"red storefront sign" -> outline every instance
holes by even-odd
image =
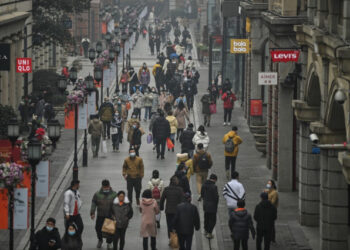
[[[262,116],[262,100],[257,99],[253,99],[251,100],[250,101],[250,115],[253,116]]]
[[[299,50],[273,50],[271,51],[270,51],[272,62],[297,62],[299,58],[300,52]]]
[[[32,59],[30,58],[16,58],[16,72],[19,73],[31,73],[32,71]]]

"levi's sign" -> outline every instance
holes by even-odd
[[[272,62],[297,62],[299,58],[300,51],[298,50],[273,50],[269,52],[271,53]]]

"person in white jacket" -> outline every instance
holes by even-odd
[[[188,58],[185,63],[185,69],[193,69],[191,68],[195,66],[195,65],[194,61],[193,61],[191,56],[188,56]]]
[[[209,137],[207,133],[206,131],[205,133],[205,129],[203,125],[200,125],[197,130],[196,133],[193,138],[192,141],[195,147],[197,147],[198,144],[201,143],[203,144],[203,148],[206,152],[207,151],[210,141]]]
[[[66,191],[64,194],[64,204],[63,206],[65,218],[65,226],[67,230],[69,224],[74,222],[77,226],[77,232],[80,236],[82,234],[84,227],[84,226],[80,213],[80,209],[82,205],[82,200],[81,202],[80,194],[78,190],[80,185],[80,181],[78,180],[73,180],[71,183],[70,187]]]
[[[242,184],[238,181],[239,176],[239,172],[233,171],[231,175],[232,180],[225,184],[223,191],[223,195],[226,200],[228,211],[229,216],[233,210],[234,211],[237,207],[237,201],[240,200],[245,200],[245,190]]]
[[[164,189],[164,184],[163,180],[159,177],[159,172],[158,170],[154,170],[152,173],[152,177],[148,183],[148,188],[152,191],[152,195],[155,200],[157,201],[159,207],[160,203],[160,199]],[[160,228],[160,225],[161,213],[160,213],[156,215],[157,228]],[[158,187],[157,188],[157,189],[154,188]]]

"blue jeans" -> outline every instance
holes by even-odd
[[[148,119],[151,119],[151,111],[152,107],[145,107],[145,112],[144,119],[148,120],[147,119],[148,116]]]

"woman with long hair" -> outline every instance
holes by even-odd
[[[203,149],[206,151],[208,148],[210,141],[209,137],[206,131],[205,132],[205,127],[202,125],[201,124],[198,128],[198,129],[192,140],[192,141],[196,148],[198,144],[201,143],[203,144]]]
[[[277,210],[278,206],[279,200],[277,188],[276,184],[274,180],[271,179],[267,182],[266,187],[266,191],[268,195],[268,199],[271,203],[272,205],[276,207]],[[271,241],[274,242],[275,242],[275,233],[276,235],[275,228],[275,223],[273,226],[271,237]]]
[[[182,100],[180,100],[175,111],[174,115],[176,118],[178,123],[176,140],[178,140],[186,127],[186,119],[189,124],[190,122],[190,121],[187,110]]]

